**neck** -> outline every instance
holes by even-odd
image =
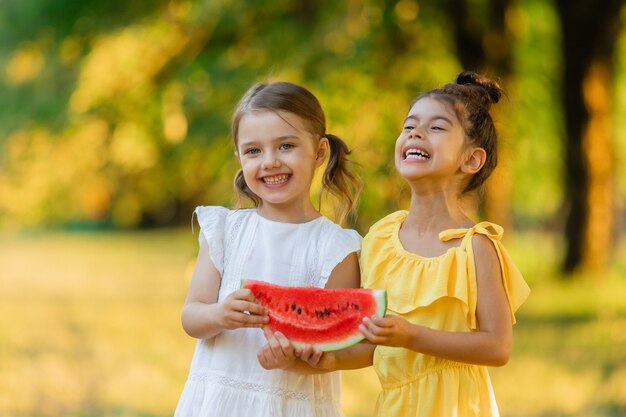
[[[443,191],[422,193],[412,190],[410,207],[409,212],[405,221],[406,225],[419,234],[439,233],[440,231],[452,228],[470,227],[473,223],[462,210],[458,198],[455,193]]]
[[[273,204],[263,203],[256,209],[258,214],[269,220],[285,223],[306,223],[320,216],[320,213],[315,209],[310,201],[298,205],[290,204]]]

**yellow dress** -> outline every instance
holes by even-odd
[[[398,211],[387,216],[372,226],[362,243],[361,262],[363,286],[367,288],[385,288],[388,293],[388,314],[398,315],[415,324],[446,331],[467,332],[477,330],[476,315],[477,290],[471,236],[476,233],[486,235],[494,244],[501,264],[503,281],[511,311],[511,322],[515,323],[514,313],[527,297],[530,290],[500,241],[504,230],[500,226],[484,221],[469,229],[450,229],[439,234],[442,241],[462,238],[461,244],[436,257],[428,258],[406,251],[399,240],[399,229],[407,215],[407,211]],[[374,367],[382,386],[376,407],[376,416],[411,417],[431,417],[498,416],[498,410],[486,367],[461,363],[419,353],[408,349],[378,346],[374,354]]]

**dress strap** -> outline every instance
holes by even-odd
[[[476,316],[477,294],[477,284],[475,260],[472,242],[472,236],[476,234],[484,235],[492,241],[497,252],[502,270],[503,279],[508,276],[508,269],[504,269],[504,264],[502,256],[503,247],[500,241],[503,235],[503,227],[489,222],[480,222],[472,227],[463,229],[452,229],[446,230],[440,233],[439,237],[441,241],[445,241],[462,238],[460,248],[464,254],[463,258],[466,263],[468,292],[467,301],[468,310],[467,314],[468,320],[468,324],[471,329],[476,329],[478,325]],[[507,296],[510,299],[508,290],[505,283],[505,291],[507,291]],[[514,307],[511,307],[511,311],[514,312]],[[512,319],[514,323],[514,317],[512,314]]]
[[[500,241],[503,235],[503,228],[496,224],[484,221],[483,221],[470,228],[450,229],[442,231],[439,235],[439,239],[445,242],[454,239],[463,238],[461,245],[464,250],[471,240],[471,236],[476,233],[485,235],[493,241]]]

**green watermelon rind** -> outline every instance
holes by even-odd
[[[355,344],[365,339],[365,336],[361,333],[339,342],[316,344],[313,345],[316,350],[323,351],[331,351],[343,349]],[[377,315],[383,318],[387,307],[387,294],[385,290],[376,289],[372,289],[373,295],[376,300],[377,308]],[[296,342],[292,342],[295,348],[304,349],[308,344]]]
[[[314,348],[321,351],[331,351],[343,349],[359,342],[366,338],[360,331],[359,333],[343,340],[339,342],[321,343],[313,344]],[[372,289],[372,293],[376,303],[376,314],[380,317],[384,317],[387,307],[387,294],[386,290],[380,289]],[[294,347],[303,349],[310,344],[296,342],[292,342]],[[240,288],[244,288],[247,280],[242,279],[240,283]]]

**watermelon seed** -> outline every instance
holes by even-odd
[[[354,304],[354,308],[357,310],[359,310],[359,305],[358,304]]]
[[[293,312],[296,308],[296,304],[295,303],[291,305],[291,308]]]
[[[298,307],[297,312],[299,315],[302,313],[302,309],[300,308],[299,309]]]

